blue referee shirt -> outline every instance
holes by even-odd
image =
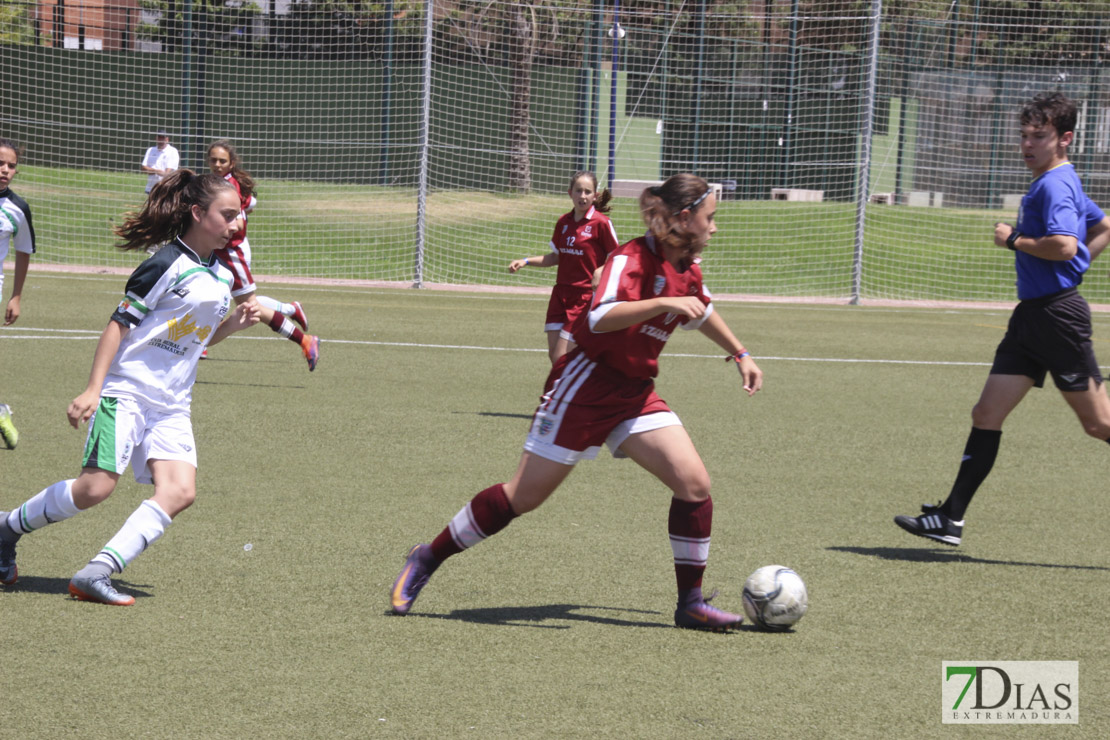
[[[1015,257],[1018,299],[1026,300],[1045,296],[1078,286],[1090,264],[1090,254],[1085,242],[1088,224],[1098,223],[1103,217],[1103,212],[1086,195],[1072,164],[1066,161],[1042,174],[1033,181],[1028,192],[1022,199],[1017,221],[1017,230],[1024,236],[1039,238],[1049,235],[1073,235],[1078,241],[1077,254],[1068,261],[1047,260],[1019,251]]]

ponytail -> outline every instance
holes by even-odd
[[[179,169],[163,178],[154,188],[140,211],[125,213],[124,222],[113,231],[121,240],[115,246],[126,251],[143,249],[165,243],[183,234],[192,222],[191,206],[198,205],[207,210],[221,189],[233,187],[220,176],[213,174],[198,175],[189,169]]]
[[[604,214],[608,214],[611,208],[610,202],[613,196],[609,188],[604,188],[599,191],[593,205],[594,209],[599,212]]]

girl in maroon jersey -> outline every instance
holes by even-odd
[[[433,572],[447,558],[499,532],[517,516],[539,507],[569,474],[579,460],[594,458],[604,442],[615,456],[631,458],[672,490],[668,526],[678,590],[678,604],[673,618],[677,627],[722,631],[736,627],[743,618],[710,605],[700,590],[708,556],[712,513],[709,476],[683,425],[653,389],[658,357],[669,335],[677,328],[697,329],[730,354],[727,359],[738,367],[744,389],[750,397],[762,387],[762,372],[714,308],[703,282],[698,257],[715,230],[716,199],[705,180],[690,174],[678,174],[642,193],[639,204],[649,233],[620,247],[609,256],[588,311],[581,314],[570,330],[578,347],[557,360],[549,375],[516,471],[509,481],[483,490],[462,508],[432,543],[414,546],[391,590],[391,609],[397,614],[406,614]]]
[[[240,199],[242,228],[231,238],[226,247],[218,251],[218,257],[231,268],[234,278],[232,294],[237,304],[251,301],[260,305],[262,321],[268,324],[272,330],[289,339],[300,346],[311,371],[315,369],[319,353],[319,341],[316,336],[305,334],[307,327],[307,319],[299,302],[283,303],[265,296],[256,296],[256,288],[250,268],[251,258],[250,246],[246,236],[247,216],[256,204],[253,179],[242,167],[241,160],[233,145],[227,140],[217,140],[210,145],[207,152],[209,167],[212,172],[222,176],[235,187]],[[300,324],[300,328],[294,325],[290,318]]]
[[[614,227],[607,216],[611,194],[608,189],[598,190],[597,178],[592,172],[580,171],[573,175],[568,193],[574,205],[573,209],[558,220],[549,246],[551,251],[544,255],[514,260],[508,265],[511,274],[526,266],[548,267],[558,265],[556,280],[549,303],[545,324],[552,363],[575,347],[569,331],[576,317],[589,306],[595,273],[619,244]]]

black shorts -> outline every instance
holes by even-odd
[[[1103,379],[1093,351],[1090,311],[1087,303],[1074,287],[1049,296],[1022,301],[1016,307],[1010,319],[1006,334],[997,348],[990,374],[1021,375],[1033,378],[1035,387],[1043,387],[1046,373],[1050,373],[1058,389],[1062,391],[1087,391],[1091,377],[1100,385]]]

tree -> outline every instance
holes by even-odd
[[[33,12],[33,4],[14,3],[0,6],[0,43],[9,44],[34,44]]]

